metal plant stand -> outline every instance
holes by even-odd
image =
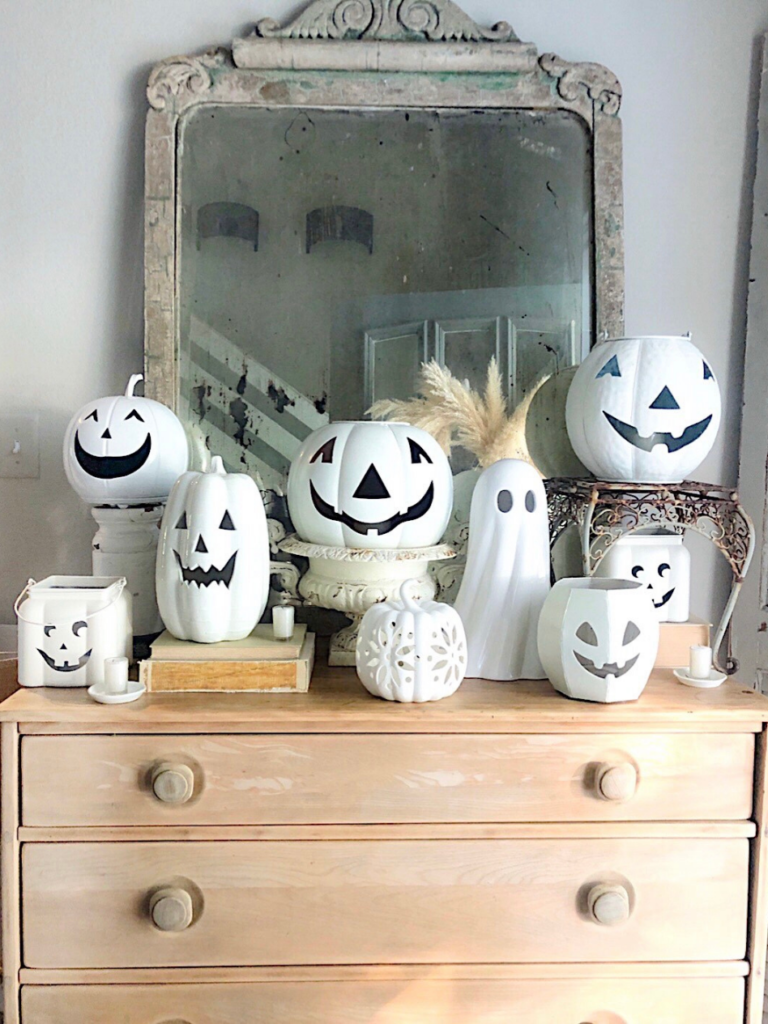
[[[753,555],[755,540],[753,524],[739,501],[737,491],[721,486],[687,481],[680,484],[634,484],[609,482],[586,479],[554,478],[545,481],[548,499],[551,548],[567,527],[576,524],[580,534],[584,575],[592,575],[611,545],[622,536],[644,528],[668,529],[677,532],[692,530],[711,540],[727,559],[732,571],[732,582],[729,597],[715,633],[713,644],[714,660],[718,667],[732,675],[739,665],[727,650],[724,666],[719,663],[719,652],[727,633],[739,592]]]

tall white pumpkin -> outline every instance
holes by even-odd
[[[163,521],[157,559],[156,580],[159,611],[166,626],[176,638],[206,643],[240,639],[248,635],[258,622],[266,606],[269,586],[269,548],[266,518],[260,492],[253,479],[244,474],[226,474],[220,457],[215,456],[208,472],[187,472],[178,479],[171,492]]]
[[[720,423],[721,403],[717,382],[707,361],[688,337],[638,337],[598,343],[577,370],[568,395],[566,407],[567,430],[575,452],[586,467],[600,479],[623,482],[679,482],[692,474],[710,451]]]
[[[288,483],[288,504],[292,520],[300,538],[313,543],[354,548],[409,548],[437,544],[445,530],[452,510],[453,486],[451,470],[447,458],[436,440],[423,430],[404,423],[358,421],[332,423],[315,431],[306,439],[291,466]]]

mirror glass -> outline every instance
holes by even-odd
[[[419,364],[433,358],[476,387],[482,386],[490,356],[497,357],[512,408],[542,376],[578,362],[590,345],[593,296],[592,263],[591,139],[584,122],[568,111],[268,108],[210,104],[193,107],[181,120],[179,137],[180,311],[179,325],[181,413],[231,470],[247,469],[265,489],[281,488],[292,456],[307,433],[329,420],[359,419],[377,398],[408,398],[416,392]]]

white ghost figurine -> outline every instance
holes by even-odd
[[[483,471],[475,488],[471,503],[467,565],[455,606],[464,624],[468,649],[467,676],[499,680],[546,678],[537,650],[537,624],[542,607],[550,588],[549,532],[545,488],[537,471],[528,463],[514,459],[502,459]]]

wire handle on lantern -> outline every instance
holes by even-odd
[[[114,591],[110,601],[102,607],[84,616],[83,621],[87,622],[99,614],[113,607],[119,599],[127,585],[127,577],[119,577],[104,592]],[[21,614],[22,603],[36,582],[33,578],[29,578],[26,585],[14,602],[14,611],[18,619],[27,624],[44,628],[51,623],[40,622],[27,618]]]

